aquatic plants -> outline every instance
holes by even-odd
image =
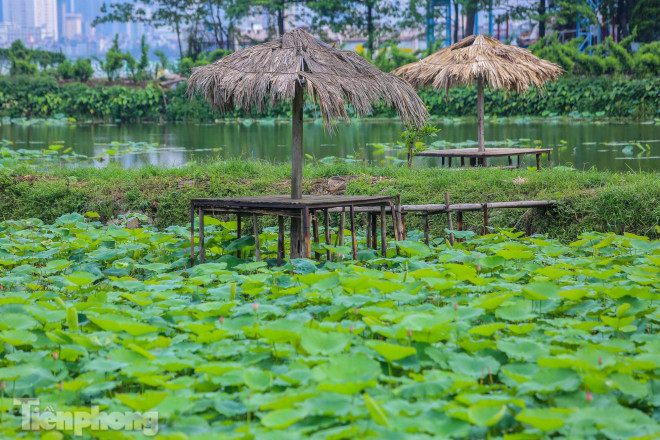
[[[198,438],[454,438],[500,436],[511,438],[546,438],[550,436],[620,438],[651,438],[659,434],[658,399],[660,352],[657,335],[660,318],[657,307],[660,266],[660,243],[640,236],[590,233],[569,244],[504,230],[480,237],[454,231],[464,241],[451,247],[440,237],[428,247],[412,238],[398,243],[401,256],[390,242],[387,259],[361,249],[361,261],[325,262],[294,260],[279,268],[271,260],[256,262],[236,258],[230,250],[241,248],[247,256],[254,241],[236,238],[235,223],[206,218],[208,264],[189,267],[189,229],[176,226],[160,231],[144,225],[141,217],[128,215],[117,226],[95,223],[96,213],[65,215],[49,226],[36,219],[0,222],[0,380],[4,384],[0,401],[0,436],[13,437],[20,432],[20,411],[11,405],[11,396],[39,397],[43,407],[84,410],[95,404],[108,411],[150,410],[159,412],[159,434]],[[260,237],[267,243],[271,233],[267,231]]]

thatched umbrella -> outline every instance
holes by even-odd
[[[442,49],[418,62],[409,64],[396,69],[393,73],[406,79],[417,87],[431,87],[435,89],[447,89],[455,85],[471,84],[476,81],[478,90],[478,152],[484,152],[484,84],[487,83],[491,88],[509,90],[525,93],[529,87],[537,87],[541,92],[546,82],[556,79],[563,71],[558,65],[534,56],[529,50],[504,44],[493,38],[481,35],[465,37],[455,44]]]
[[[270,105],[285,101],[292,101],[292,174],[291,197],[299,200],[302,196],[302,122],[303,96],[304,90],[318,106],[328,131],[333,131],[333,120],[346,120],[350,117],[345,105],[350,104],[359,117],[372,113],[372,105],[380,103],[395,108],[402,120],[415,126],[422,126],[428,117],[428,111],[412,86],[401,78],[381,71],[355,52],[337,49],[320,41],[301,29],[294,29],[275,40],[240,50],[210,65],[196,68],[189,79],[188,90],[190,95],[199,89],[214,108],[224,112],[238,107],[248,112],[253,109],[262,112]]]

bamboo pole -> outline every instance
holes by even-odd
[[[478,77],[478,97],[477,101],[478,111],[478,152],[485,152],[484,126],[484,80],[482,77]]]
[[[260,250],[259,235],[258,216],[255,214],[253,214],[253,231],[255,242],[255,257],[256,261],[260,261]]]
[[[448,228],[449,230],[453,230],[453,224],[452,219],[451,210],[447,209],[448,223]],[[450,203],[449,194],[446,190],[444,194],[445,200],[446,207],[447,206],[451,206]],[[453,233],[449,233],[449,241],[452,246],[453,246],[455,242]]]
[[[303,153],[303,88],[299,81],[295,81],[295,92],[292,107],[292,162],[291,185],[291,199],[302,199],[302,175]],[[291,217],[291,248],[290,250],[291,258],[300,258],[301,242],[304,242],[302,223],[302,218]]]

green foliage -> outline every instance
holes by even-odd
[[[409,50],[399,48],[394,42],[390,41],[380,47],[376,56],[373,60],[374,65],[384,72],[390,72],[397,68],[407,64],[417,62],[418,60],[416,56]]]
[[[660,30],[658,24],[658,17],[660,17],[660,1],[656,0],[638,0],[632,12],[630,23],[631,28],[636,28],[639,36],[639,41],[649,43],[656,41],[660,38]]]
[[[426,125],[419,128],[409,124],[405,124],[406,129],[400,134],[401,142],[404,147],[407,151],[408,163],[408,168],[412,168],[412,159],[417,152],[423,151],[425,145],[422,141],[427,139],[427,138],[436,136],[441,131],[436,126]]]
[[[94,74],[94,70],[91,63],[91,60],[87,59],[78,58],[73,66],[72,71],[72,77],[77,81],[82,82],[86,82],[90,80]]]
[[[593,76],[598,76],[603,74],[616,75],[657,76],[660,71],[660,42],[643,45],[636,53],[632,54],[628,50],[629,44],[637,34],[636,30],[632,36],[618,43],[614,42],[611,37],[606,38],[603,44],[591,46],[588,53],[578,51],[582,40],[575,39],[563,44],[558,39],[557,34],[551,34],[541,39],[529,48],[535,55],[558,64],[570,74]]]
[[[186,436],[193,425],[196,436],[238,438],[307,438],[313,433],[328,438],[501,438],[656,438],[660,433],[655,390],[660,386],[657,295],[660,267],[660,243],[641,236],[588,233],[568,245],[541,236],[523,237],[506,229],[450,246],[439,236],[428,247],[413,238],[405,241],[427,250],[420,255],[404,257],[389,242],[387,256],[366,261],[291,261],[280,267],[236,258],[227,248],[237,237],[234,222],[208,222],[206,229],[207,264],[190,267],[190,229],[179,226],[160,231],[146,224],[143,216],[127,214],[117,225],[104,226],[90,215],[66,214],[48,225],[36,219],[0,222],[0,342],[0,379],[5,385],[0,396],[3,436],[13,438],[21,433],[20,413],[7,402],[9,396],[39,397],[42,404],[65,412],[100,404],[121,411],[155,411],[158,415],[158,435],[168,439]],[[278,234],[266,230],[261,233],[262,255],[273,256]],[[96,436],[100,433],[86,427],[83,435]],[[360,250],[365,249],[365,236],[358,235]],[[74,435],[70,425],[61,435]]]

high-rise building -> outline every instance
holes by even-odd
[[[33,41],[44,41],[49,40],[56,41],[58,38],[58,21],[57,0],[2,0],[3,21],[21,29],[23,34],[29,35]]]

